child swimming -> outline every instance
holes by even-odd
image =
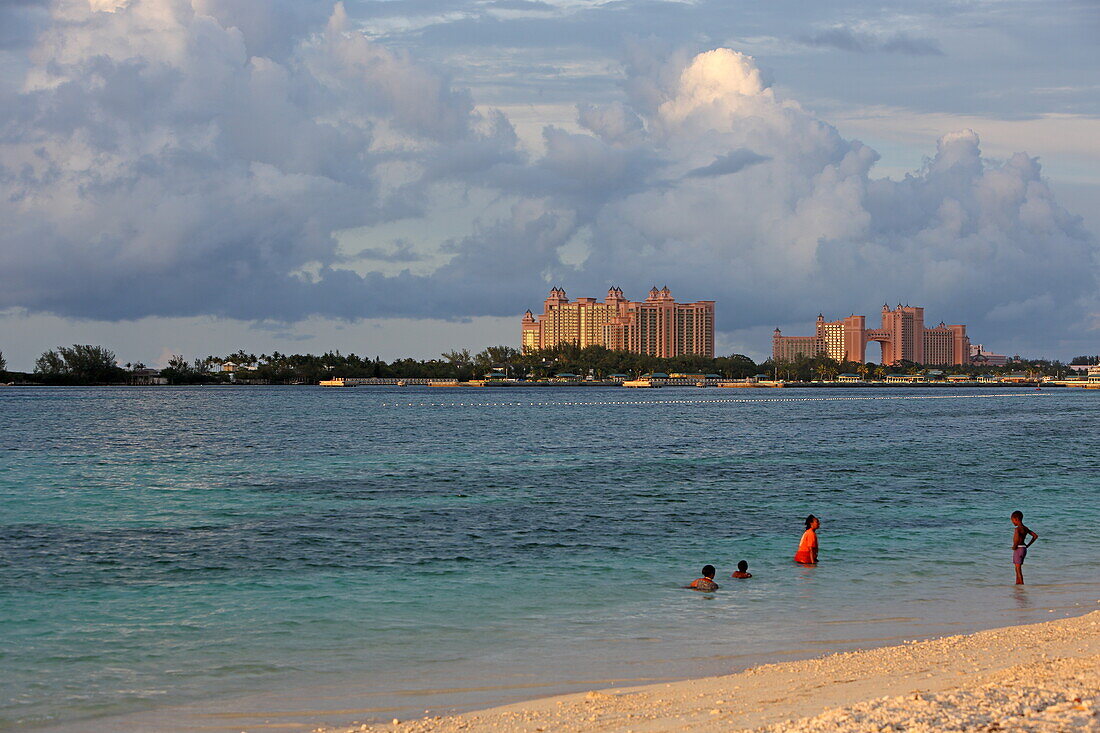
[[[748,568],[748,563],[744,560],[740,560],[737,565],[737,570],[731,574],[731,578],[741,579],[745,579],[753,577],[751,573],[747,572]]]
[[[707,592],[717,590],[720,586],[713,580],[715,573],[715,566],[707,564],[702,569],[702,577],[696,579],[687,587],[695,590]]]

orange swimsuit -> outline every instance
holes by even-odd
[[[816,532],[812,529],[807,529],[802,536],[800,542],[798,549],[794,557],[795,562],[806,564],[814,564],[813,550],[816,550],[818,546]]]

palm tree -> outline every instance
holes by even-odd
[[[460,350],[450,351],[441,354],[442,358],[454,365],[461,365],[470,363],[471,359],[471,355],[468,349],[464,349]]]

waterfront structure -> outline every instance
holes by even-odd
[[[881,348],[881,364],[892,365],[905,361],[924,364],[961,365],[970,364],[971,348],[965,325],[948,325],[942,322],[930,328],[924,326],[924,308],[898,305],[894,310],[883,304],[881,328],[867,329],[865,316],[852,315],[836,321],[826,321],[821,313],[817,318],[815,336],[783,336],[779,328],[774,331],[772,359],[776,361],[792,361],[800,356],[809,357],[824,355],[839,362],[866,363],[866,347],[871,342],[878,342]]]
[[[1006,355],[993,353],[985,350],[983,344],[971,344],[970,351],[971,363],[989,366],[1006,366],[1009,360]]]
[[[150,369],[136,369],[131,372],[130,383],[134,385],[150,386],[157,385],[167,385],[169,380],[161,375],[160,370]]]
[[[644,301],[628,301],[619,287],[610,288],[603,302],[585,296],[570,301],[563,289],[554,287],[544,302],[543,313],[537,317],[529,310],[524,314],[521,324],[521,343],[524,351],[547,349],[566,344],[582,347],[597,345],[619,351],[626,351],[665,358],[687,355],[714,357],[714,301],[677,303],[668,288],[652,288]]]

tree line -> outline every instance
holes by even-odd
[[[762,374],[789,381],[831,380],[843,373],[855,373],[868,380],[894,373],[916,374],[933,367],[947,374],[991,374],[1022,373],[1032,376],[1065,376],[1073,371],[1059,360],[1021,360],[999,367],[984,365],[923,365],[906,362],[890,366],[871,363],[838,362],[824,355],[779,362],[770,359],[758,364],[742,353],[712,358],[690,355],[667,359],[591,346],[564,345],[550,349],[523,352],[508,346],[492,346],[475,353],[465,350],[443,352],[439,358],[423,360],[401,358],[391,361],[332,351],[321,354],[255,354],[241,350],[222,356],[209,356],[188,360],[181,355],[174,355],[158,374],[172,384],[213,384],[233,382],[252,382],[276,384],[311,383],[334,377],[416,378],[470,380],[496,374],[515,379],[543,379],[565,374],[602,379],[615,375],[639,376],[657,373],[713,374],[731,380]],[[46,351],[37,360],[33,374],[6,373],[6,360],[0,351],[0,376],[45,384],[122,384],[139,382],[149,374],[141,362],[120,365],[114,352],[104,346],[74,345]],[[1099,357],[1075,357],[1073,364],[1100,363]]]
[[[839,362],[825,355],[818,355],[813,357],[800,356],[793,360],[777,362],[769,360],[760,364],[760,370],[776,378],[791,381],[833,380],[841,374],[855,374],[866,380],[882,379],[891,374],[920,374],[930,370],[940,371],[944,375],[964,374],[969,375],[990,375],[1023,374],[1030,377],[1063,377],[1077,373],[1067,365],[1057,360],[1015,358],[1012,362],[999,366],[984,364],[952,365],[921,364],[904,360],[892,365],[877,364],[873,362]]]
[[[274,353],[257,355],[241,351],[222,357],[211,356],[188,365],[182,358],[175,359],[160,373],[174,383],[190,383],[216,378],[230,379],[222,369],[227,364],[235,365],[235,381],[260,381],[268,383],[306,383],[334,377],[414,378],[469,380],[498,374],[515,379],[541,379],[565,373],[601,379],[617,374],[636,376],[653,372],[712,373],[728,378],[739,378],[757,374],[758,367],[749,357],[736,354],[726,357],[711,358],[692,356],[663,359],[593,346],[582,348],[567,345],[556,348],[525,353],[508,346],[492,346],[476,353],[465,350],[444,352],[436,359],[421,360],[401,358],[389,362],[335,351],[319,355]]]

